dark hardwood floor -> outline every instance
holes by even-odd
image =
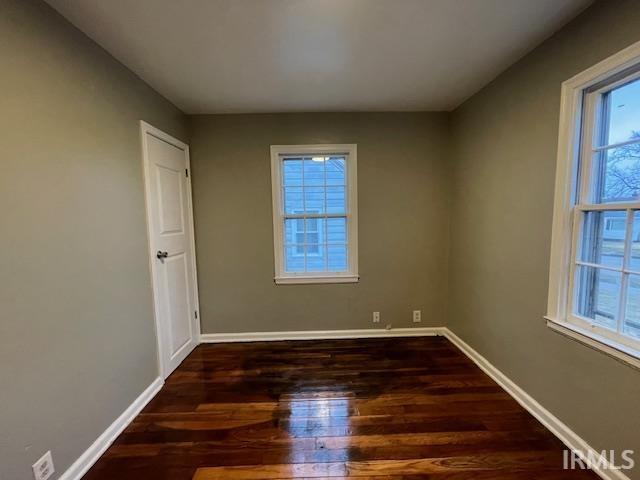
[[[90,480],[166,479],[183,480],[326,478],[425,479],[439,480],[596,479],[590,471],[562,471],[562,444],[456,348],[442,337],[278,342],[200,345],[170,377],[162,390],[83,478]]]

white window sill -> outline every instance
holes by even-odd
[[[350,283],[357,283],[359,280],[359,276],[355,275],[343,275],[339,276],[297,276],[275,277],[275,284],[327,284]]]
[[[640,351],[624,345],[568,322],[559,320],[546,316],[547,326],[561,334],[578,341],[591,348],[598,350],[627,364],[635,368],[640,369]]]

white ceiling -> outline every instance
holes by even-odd
[[[451,110],[485,85],[507,67],[559,28],[588,5],[589,0],[115,0],[46,0],[56,9],[164,96],[188,113],[319,111],[384,111]]]

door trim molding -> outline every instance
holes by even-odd
[[[60,477],[59,480],[80,480],[87,471],[93,466],[112,444],[117,438],[142,410],[157,394],[165,383],[161,377],[157,377],[126,409],[81,455]]]
[[[160,339],[160,326],[158,314],[158,302],[154,282],[154,263],[156,259],[152,246],[152,229],[150,221],[150,205],[151,191],[149,181],[149,171],[147,133],[184,151],[186,156],[186,162],[189,173],[187,180],[187,195],[189,216],[188,221],[191,234],[191,257],[193,273],[194,307],[196,311],[200,313],[197,273],[194,224],[190,158],[189,145],[175,138],[142,120],[140,124],[141,152],[145,198],[145,219],[147,231],[147,247],[149,254],[149,271],[151,283],[153,313],[157,350],[157,360],[159,376],[164,379],[168,376]],[[196,320],[194,333],[196,345],[199,343],[201,335],[200,314]]]

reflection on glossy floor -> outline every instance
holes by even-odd
[[[562,444],[451,344],[442,337],[279,342],[211,345],[200,345],[171,376],[160,393],[87,474],[85,480],[173,479],[185,480],[322,478],[429,479],[435,480],[486,479],[562,479],[597,478],[592,472],[562,470]]]

